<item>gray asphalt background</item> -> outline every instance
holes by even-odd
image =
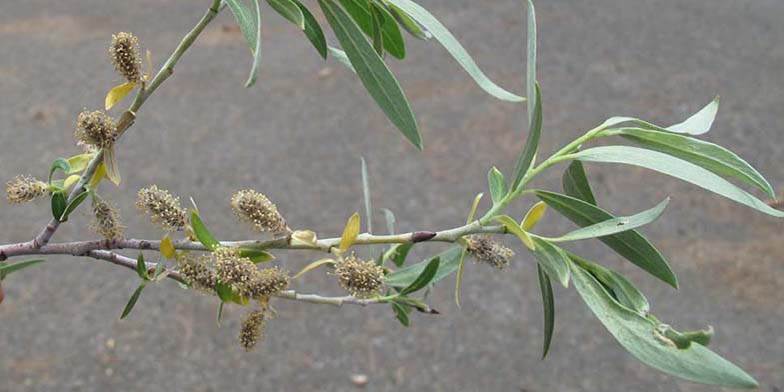
[[[517,243],[509,242],[520,254],[505,273],[469,264],[463,285],[461,310],[452,304],[452,279],[438,286],[430,299],[441,316],[414,315],[411,329],[399,327],[388,307],[342,308],[276,301],[279,317],[269,324],[267,341],[255,353],[243,353],[235,341],[243,309],[228,308],[223,328],[215,326],[216,299],[187,293],[170,282],[145,291],[133,314],[123,322],[117,319],[137,282],[132,272],[88,259],[57,257],[5,280],[6,301],[0,307],[0,391],[351,391],[351,374],[367,374],[367,391],[707,391],[716,389],[679,381],[640,364],[612,339],[572,290],[556,289],[557,314],[554,345],[547,361],[540,361],[542,317],[534,264]],[[524,139],[524,109],[486,96],[436,43],[408,40],[409,61],[389,60],[417,113],[426,150],[420,154],[401,137],[363,90],[357,79],[334,60],[324,63],[297,30],[266,8],[263,29],[263,62],[257,87],[242,89],[251,60],[228,11],[221,15],[184,57],[174,76],[150,99],[119,146],[123,187],[103,185],[100,192],[119,206],[133,238],[155,238],[161,235],[132,208],[136,190],[152,183],[196,200],[213,231],[228,239],[248,238],[251,233],[232,219],[227,199],[236,188],[253,187],[273,199],[294,227],[315,229],[322,237],[338,235],[348,215],[361,208],[360,155],[368,159],[374,205],[396,211],[400,230],[441,229],[461,225],[473,195],[486,189],[486,172],[493,164],[509,173]],[[662,124],[678,122],[720,93],[722,106],[709,140],[731,147],[776,184],[784,183],[782,117],[784,98],[784,3],[773,0],[723,0],[703,1],[539,0],[539,68],[545,116],[542,152],[551,152],[611,115],[634,115]],[[765,392],[784,389],[782,222],[682,183],[638,168],[588,167],[600,204],[621,215],[648,208],[669,195],[674,197],[663,218],[643,230],[669,258],[682,286],[677,292],[646,275],[597,242],[580,242],[570,248],[627,274],[648,296],[657,317],[687,330],[714,324],[717,330],[712,348],[756,376]],[[159,65],[210,2],[205,0],[63,1],[28,0],[0,2],[0,171],[4,181],[21,172],[44,178],[52,159],[77,153],[71,136],[78,111],[102,106],[104,93],[119,80],[105,56],[111,32],[134,31]],[[430,0],[422,3],[452,30],[491,78],[513,91],[523,91],[523,1]],[[0,204],[1,242],[29,240],[49,218],[47,203],[13,206]],[[56,234],[54,241],[90,238],[87,212],[80,212]],[[335,279],[316,272],[295,283],[297,289],[340,295]],[[281,252],[279,261],[295,271],[318,255]],[[554,235],[572,227],[552,214],[540,230]],[[560,168],[538,178],[535,185],[560,190]],[[421,245],[414,256],[423,257],[443,249],[436,245]],[[521,215],[533,200],[528,199],[510,208],[513,215]],[[375,226],[383,229],[382,214],[377,210]]]

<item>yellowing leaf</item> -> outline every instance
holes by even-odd
[[[360,217],[358,213],[354,213],[349,219],[344,229],[340,242],[339,247],[342,252],[344,252],[352,246],[356,239],[359,234],[360,228]]]
[[[310,230],[296,230],[291,236],[290,245],[293,247],[301,246],[314,247],[317,245],[317,238],[316,233]]]
[[[81,177],[82,176],[76,175],[71,175],[64,181],[63,188],[67,190],[68,189],[78,181]]]
[[[105,101],[105,109],[108,110],[112,108],[116,104],[122,100],[125,96],[131,92],[136,85],[136,83],[132,82],[127,82],[114,87],[110,90],[106,96]]]
[[[168,235],[163,237],[160,246],[160,251],[162,255],[168,259],[172,259],[173,260],[177,258],[175,248],[171,240]]]
[[[301,276],[307,272],[316,268],[322,265],[330,263],[334,263],[336,262],[332,259],[326,258],[325,259],[321,259],[313,262],[308,265],[305,267],[295,275],[291,279],[296,279]]]
[[[94,154],[88,154],[81,154],[73,156],[67,159],[70,166],[70,170],[66,174],[72,174],[80,172],[84,170],[88,165],[90,160],[93,158]]]
[[[521,222],[521,228],[525,231],[530,231],[539,222],[546,212],[547,206],[542,200],[530,208]]]
[[[96,169],[91,180],[89,184],[91,188],[94,188],[102,179],[106,178],[106,169],[105,165],[102,161]]]
[[[493,217],[493,221],[494,220],[504,225],[508,231],[518,236],[526,247],[533,251],[535,250],[535,246],[529,234],[523,230],[520,226],[518,226],[517,222],[510,217],[506,215],[499,216]]]
[[[105,166],[106,176],[108,179],[116,185],[120,184],[121,179],[115,151],[114,146],[109,147],[104,149],[103,162]]]

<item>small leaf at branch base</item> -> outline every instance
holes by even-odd
[[[494,205],[501,201],[502,198],[506,195],[507,191],[507,184],[503,174],[496,167],[492,167],[488,173],[488,178],[489,188],[491,195],[492,200]]]
[[[57,158],[51,165],[49,174],[48,181],[51,185],[54,173],[59,169],[66,173],[67,173],[71,170],[71,166],[67,160],[63,158]]]
[[[139,277],[141,279],[145,281],[149,280],[149,276],[147,270],[145,261],[142,253],[141,252],[137,258],[136,270]]]
[[[422,273],[426,266],[436,258],[440,259],[439,267],[434,277],[430,283],[431,285],[457,270],[459,262],[459,258],[463,248],[461,247],[453,247],[437,255],[418,263],[412,264],[393,273],[386,275],[384,283],[388,286],[402,288],[411,285]]]
[[[105,166],[106,176],[108,179],[116,185],[120,185],[121,179],[116,153],[114,146],[110,146],[104,149],[103,162]]]
[[[358,236],[360,229],[360,217],[358,213],[354,213],[349,219],[343,231],[339,245],[339,249],[344,252],[350,248],[353,244]]]
[[[491,218],[494,220],[504,225],[509,232],[516,235],[523,243],[527,248],[531,250],[535,250],[535,246],[532,240],[530,235],[521,228],[514,219],[506,215],[502,215]]]
[[[95,188],[100,182],[102,180],[107,177],[106,176],[106,168],[105,163],[101,162],[96,169],[94,174],[89,183],[90,188]]]
[[[74,174],[83,171],[88,165],[90,161],[95,155],[91,153],[86,153],[82,154],[75,155],[67,159],[70,169],[65,174]]]
[[[84,191],[79,194],[67,205],[62,214],[59,220],[63,222],[67,221],[69,216],[87,197],[90,193],[90,191]]]
[[[521,222],[521,228],[525,231],[529,231],[535,227],[544,215],[547,209],[546,203],[540,201],[530,208]]]
[[[239,252],[240,257],[244,257],[250,259],[254,263],[258,264],[259,263],[270,261],[275,259],[275,256],[270,253],[263,250],[253,249],[240,249],[240,254]]]
[[[291,278],[292,280],[298,278],[308,272],[322,265],[328,264],[330,263],[334,264],[335,260],[328,258],[324,258],[326,259],[320,259],[311,263],[305,267]]]
[[[136,87],[136,83],[132,82],[127,82],[114,87],[110,90],[106,96],[105,101],[105,110],[110,110],[113,106],[119,102],[127,95]]]
[[[167,235],[163,237],[160,246],[160,252],[165,258],[173,260],[177,259],[176,250],[169,236]]]
[[[51,201],[51,207],[52,213],[54,218],[59,221],[63,215],[67,206],[66,203],[66,197],[63,191],[57,191],[52,194]]]

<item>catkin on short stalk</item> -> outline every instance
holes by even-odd
[[[84,110],[79,115],[77,119],[77,125],[75,133],[75,138],[79,146],[92,146],[92,148],[107,148],[112,146],[115,142],[117,134],[117,128],[112,118],[100,110],[92,111]]]
[[[354,296],[359,298],[368,297],[379,292],[382,288],[384,278],[383,269],[373,261],[363,261],[359,259],[353,253],[336,265],[335,273],[339,279],[340,285]]]
[[[186,210],[181,207],[179,202],[179,198],[173,197],[168,191],[158,188],[155,184],[147,188],[143,188],[138,192],[136,205],[138,209],[146,212],[150,217],[153,223],[158,225],[165,231],[174,231],[181,230],[186,225]]]
[[[290,230],[282,216],[275,205],[264,195],[253,190],[247,189],[236,192],[231,199],[231,205],[235,215],[241,220],[249,223],[255,227],[259,232],[270,232],[274,234],[287,232]]]
[[[510,260],[514,255],[514,251],[495,241],[484,235],[470,235],[465,238],[468,253],[472,255],[476,263],[483,263],[499,269],[503,269],[509,265]]]
[[[190,287],[195,289],[213,293],[217,282],[216,272],[209,267],[210,258],[208,255],[194,256],[189,254],[178,259],[178,270]]]
[[[121,32],[116,34],[112,35],[112,40],[109,51],[111,60],[117,70],[128,82],[139,83],[142,81],[142,73],[141,69],[142,63],[139,45],[137,37],[129,33]]]
[[[259,342],[263,340],[265,323],[265,312],[261,310],[252,310],[242,322],[239,337],[240,345],[247,351],[251,351]]]
[[[124,226],[120,222],[119,212],[106,201],[95,197],[92,204],[94,218],[91,224],[91,227],[94,231],[108,240],[119,239],[123,237]]]
[[[15,204],[27,202],[31,201],[41,196],[45,195],[48,191],[48,186],[47,184],[32,177],[19,175],[6,183],[6,188],[8,201]]]

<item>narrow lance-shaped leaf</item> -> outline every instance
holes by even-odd
[[[293,0],[267,0],[270,6],[277,12],[286,19],[303,30],[305,29],[304,15],[299,6]]]
[[[59,219],[62,223],[63,222],[67,221],[69,216],[87,197],[91,193],[88,191],[84,191],[75,196],[74,199],[69,203],[68,203],[61,216]]]
[[[560,248],[538,237],[531,237],[535,245],[534,255],[540,265],[551,278],[561,283],[562,287],[568,287],[569,279],[568,255]]]
[[[718,111],[719,103],[719,98],[717,95],[713,100],[700,110],[682,122],[671,126],[667,128],[668,131],[678,133],[682,133],[694,135],[700,135],[706,133],[710,130]]]
[[[664,257],[648,240],[635,230],[630,230],[598,239],[634,264],[674,287],[678,287],[677,279]],[[579,199],[547,191],[537,190],[536,195],[554,209],[579,226],[583,227],[615,218],[613,215],[593,205]]]
[[[634,142],[647,149],[658,151],[690,162],[719,175],[730,177],[756,187],[775,199],[775,193],[772,187],[764,177],[754,168],[736,154],[721,146],[686,136],[665,132],[635,128],[621,128],[605,131],[606,135],[619,135]]]
[[[410,324],[408,314],[410,311],[410,307],[406,307],[402,305],[395,302],[390,302],[396,317],[403,326],[408,327]]]
[[[379,21],[381,29],[378,33],[382,34],[380,38],[383,43],[383,48],[394,57],[400,59],[406,58],[405,43],[398,26],[394,21],[393,16],[385,9],[379,9],[378,12],[382,13],[377,15],[383,19]],[[369,37],[373,37],[373,14],[371,8],[372,1],[367,0],[338,0],[346,11],[356,23],[359,28]]]
[[[331,57],[336,59],[343,65],[348,68],[351,72],[356,73],[356,71],[351,63],[351,62],[345,52],[337,48],[328,45],[328,51]]]
[[[777,217],[784,217],[784,212],[774,209],[752,195],[713,173],[696,165],[660,152],[625,146],[606,146],[602,147],[596,147],[573,154],[574,158],[584,161],[627,164],[646,168],[681,179],[767,214]]]
[[[608,291],[620,304],[644,316],[648,314],[650,306],[645,296],[630,282],[624,277],[616,272],[574,254],[568,253],[569,258],[580,267],[593,275]]]
[[[581,162],[577,160],[571,162],[563,174],[562,181],[563,190],[566,195],[579,199],[591,204],[595,205],[597,204]]]
[[[330,0],[319,0],[320,5],[358,76],[369,93],[388,117],[400,130],[418,149],[422,150],[422,144],[414,115],[404,94],[397,81],[357,26],[345,12],[342,8]]]
[[[525,98],[518,96],[502,88],[489,79],[481,70],[468,53],[452,34],[431,14],[425,9],[416,3],[410,0],[388,0],[388,2],[401,10],[430,32],[453,57],[468,73],[483,90],[499,99],[514,102],[522,102]]]
[[[737,388],[754,388],[758,386],[757,382],[744,371],[700,344],[692,342],[687,349],[680,349],[660,332],[661,325],[619,304],[608,293],[592,276],[574,264],[570,263],[574,282],[578,292],[586,304],[619,343],[633,355],[643,362],[666,373],[688,380],[699,383]]]
[[[383,58],[384,50],[383,45],[384,41],[383,36],[382,27],[384,23],[384,17],[378,9],[378,6],[371,2],[370,5],[372,25],[372,32],[373,44],[374,48],[379,55],[379,56]]]
[[[40,263],[46,261],[43,259],[35,259],[33,260],[29,260],[15,263],[11,264],[0,264],[0,277],[4,278],[13,272],[26,268],[35,264]]]
[[[339,245],[340,250],[344,252],[352,246],[356,239],[359,233],[360,229],[360,217],[358,213],[354,213],[347,222],[342,234],[341,239]]]
[[[535,111],[535,105],[539,99],[536,95],[536,48],[537,34],[535,10],[534,5],[532,0],[528,0],[527,25],[527,43],[526,50],[527,54],[526,71],[526,93],[528,96],[528,118],[529,124],[533,123],[533,119]]]
[[[366,162],[364,158],[365,157],[361,157],[361,172],[363,192],[365,210],[366,214],[366,218],[367,232],[371,234],[373,233],[372,218],[372,208],[370,190],[369,181]]]
[[[51,209],[54,219],[59,220],[63,215],[67,206],[66,203],[66,197],[63,191],[57,191],[52,194],[51,201]]]
[[[200,242],[206,247],[210,250],[216,249],[220,244],[218,240],[211,234],[202,221],[200,217],[196,211],[191,211],[191,217],[190,222],[195,235]]]
[[[258,61],[260,57],[260,12],[258,0],[253,0],[255,9],[248,8],[242,0],[225,0],[225,2],[231,10],[247,44],[254,58],[252,67],[246,87],[252,86],[255,82],[257,74]]]
[[[520,227],[515,220],[510,217],[506,215],[502,215],[493,217],[492,219],[500,223],[506,227],[507,231],[511,233],[516,235],[523,243],[528,249],[532,250],[536,249],[533,240],[532,242],[531,236]]]
[[[247,80],[245,86],[247,88],[253,86],[257,80],[261,57],[261,13],[259,4],[259,0],[252,0],[254,4],[254,10],[253,15],[255,19],[255,28],[256,38],[254,42],[255,46],[251,49],[253,56],[253,63]]]
[[[145,281],[149,280],[149,275],[146,267],[146,263],[145,261],[142,253],[141,252],[137,258],[136,269],[137,274],[139,278]]]
[[[290,0],[298,6],[303,15],[304,33],[308,39],[313,45],[321,56],[325,59],[327,58],[327,44],[322,30],[318,22],[306,6],[304,6],[299,0]]]
[[[120,319],[123,319],[128,316],[134,307],[138,300],[142,292],[146,285],[146,283],[141,283],[133,293],[126,305],[121,315]]]
[[[412,283],[398,293],[402,296],[415,292],[425,287],[432,281],[435,276],[439,266],[440,261],[439,257],[434,257],[436,258],[431,259],[425,267],[422,272]]]
[[[464,241],[463,244],[462,251],[459,258],[455,284],[454,297],[456,305],[460,308],[459,295],[459,291],[462,280],[463,271],[464,269],[465,257],[468,250],[467,246]],[[475,197],[472,204],[466,223],[467,224],[471,223],[474,219],[475,215],[482,197],[483,197],[483,193],[478,193]],[[493,187],[492,183],[493,181],[491,179],[491,188]],[[500,174],[500,170],[498,173]],[[505,183],[504,186],[505,189]]]
[[[514,179],[510,191],[516,191],[532,164],[537,152],[541,133],[542,123],[542,113],[541,94],[538,82],[535,85],[535,101],[533,118],[530,123],[528,136],[523,150],[520,154],[514,172]]]
[[[546,357],[551,343],[554,329],[554,324],[555,320],[554,315],[555,309],[553,292],[549,277],[544,271],[540,265],[537,265],[537,269],[542,299],[544,315],[544,337],[542,359]]]
[[[573,241],[601,237],[619,233],[637,228],[652,222],[660,216],[669,202],[669,197],[654,207],[634,215],[609,219],[592,225],[581,228],[556,238],[547,238],[548,241],[557,242]]]
[[[459,257],[462,251],[462,247],[453,247],[433,257],[418,263],[412,264],[393,273],[386,275],[384,283],[388,286],[401,288],[408,286],[421,275],[426,266],[436,257],[440,259],[437,272],[430,283],[431,285],[442,279],[453,272],[457,270],[459,262]]]
[[[418,23],[411,19],[408,15],[393,4],[385,4],[390,12],[393,16],[396,21],[410,34],[416,38],[423,40],[426,40],[432,37],[430,33],[422,28]]]
[[[488,173],[488,178],[489,188],[493,204],[497,204],[506,195],[507,191],[507,184],[503,174],[495,167],[492,167]]]

